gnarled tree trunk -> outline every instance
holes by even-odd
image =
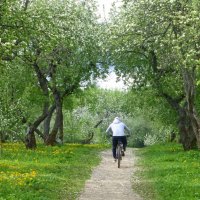
[[[34,133],[41,122],[46,118],[47,114],[48,113],[43,113],[42,115],[38,117],[38,118],[34,123],[29,125],[27,132],[27,134],[25,138],[25,145],[27,149],[35,149],[37,145],[36,144],[36,140],[35,135]]]
[[[29,125],[26,137],[25,138],[25,145],[27,149],[35,149],[37,145],[36,144],[35,134],[34,134],[35,132],[39,133],[39,135],[43,137],[43,139],[45,139],[43,134],[40,133],[38,131],[37,129],[39,125],[43,122],[46,117],[48,116],[52,109],[54,109],[55,105],[52,105],[48,112],[47,113],[45,107],[42,114],[42,115],[37,118],[34,123]]]
[[[195,71],[194,67],[193,69],[184,68],[183,71],[183,76],[184,86],[186,97],[187,106],[186,111],[187,109],[187,116],[190,121],[191,127],[190,127],[192,132],[193,132],[196,138],[196,144],[199,150],[200,148],[200,121],[197,115],[197,112],[196,112],[194,100],[195,100]]]

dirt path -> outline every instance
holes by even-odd
[[[98,167],[94,170],[90,180],[87,181],[84,189],[80,197],[79,196],[79,200],[142,200],[142,198],[140,197],[132,191],[131,186],[131,179],[134,172],[134,157],[132,151],[132,149],[127,149],[126,154],[122,161],[121,167],[119,170],[117,167],[117,163],[113,163],[113,160],[111,154],[111,150],[109,150],[102,152],[102,161]]]

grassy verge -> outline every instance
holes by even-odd
[[[89,178],[91,173],[92,168],[100,162],[99,151],[106,147],[98,145],[69,145],[50,147],[40,146],[34,151],[26,150],[23,144],[3,144],[0,155],[0,200],[14,200],[18,199],[23,200],[45,200],[49,199],[53,200],[64,199],[71,200],[76,199],[84,185],[85,180]]]
[[[182,147],[177,144],[163,144],[161,145],[156,145],[144,148],[136,151],[136,155],[140,157],[140,159],[137,164],[140,170],[137,174],[139,181],[133,184],[134,189],[138,191],[145,199],[160,200],[200,200],[200,151],[196,150],[192,150],[187,152],[183,151]]]

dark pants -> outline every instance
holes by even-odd
[[[119,139],[123,144],[124,152],[126,150],[127,142],[126,136],[113,136],[112,139],[112,148],[113,156],[116,160],[116,149],[118,142]]]

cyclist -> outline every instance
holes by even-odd
[[[126,151],[127,141],[125,133],[125,131],[126,129],[130,136],[130,129],[121,121],[119,117],[115,117],[114,121],[110,124],[106,131],[106,133],[107,133],[111,132],[112,134],[112,150],[114,161],[116,161],[116,149],[118,142],[119,139],[123,144],[123,147],[122,156],[126,155],[124,153],[125,149]]]

